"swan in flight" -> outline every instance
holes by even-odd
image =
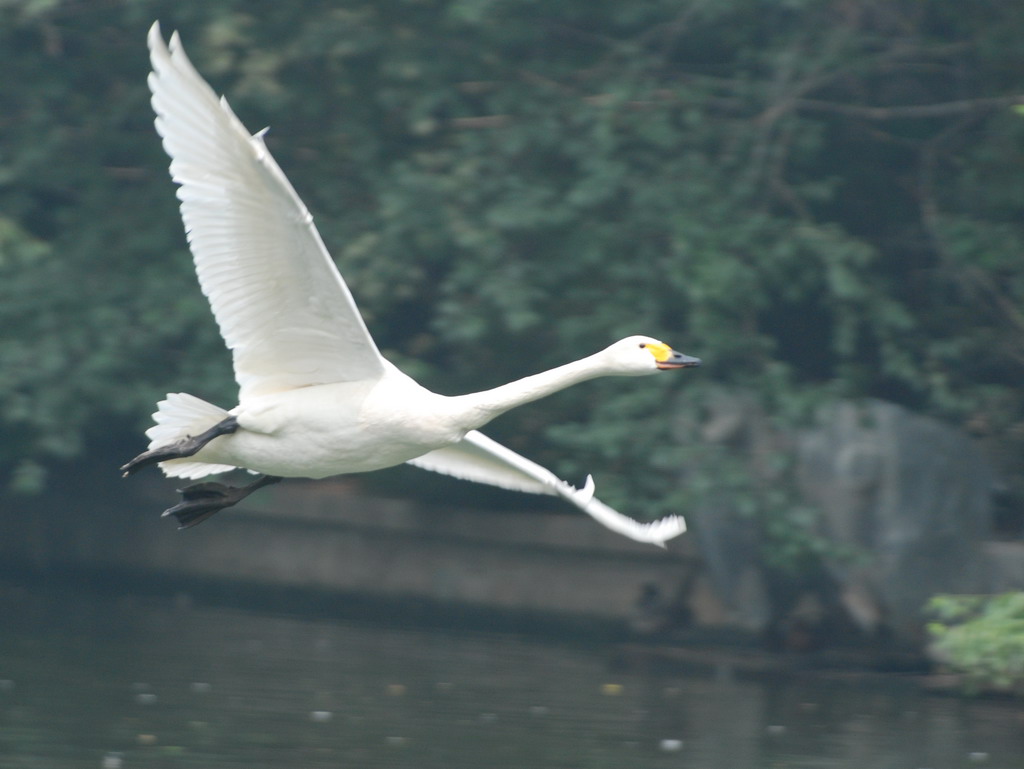
[[[147,450],[120,468],[124,475],[157,463],[167,476],[194,479],[242,468],[261,476],[242,488],[204,481],[181,490],[182,502],[166,511],[185,529],[236,503],[256,489],[289,477],[321,478],[338,474],[372,471],[405,463],[458,478],[526,492],[561,496],[610,529],[634,540],[660,545],[685,531],[684,518],[672,515],[650,523],[637,522],[595,499],[592,477],[580,490],[477,431],[505,411],[590,379],[608,375],[643,375],[699,365],[700,361],[647,336],[630,336],[589,357],[482,392],[448,398],[423,388],[381,356],[308,211],[263,143],[263,131],[251,136],[223,98],[219,99],[188,60],[176,32],[166,45],[157,23],[148,34],[152,71],[148,78],[157,129],[172,160],[170,167],[198,277],[232,358],[240,393],[237,406],[228,411],[185,393],[172,393],[159,403]]]

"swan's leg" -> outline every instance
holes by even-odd
[[[236,432],[239,426],[237,420],[233,415],[223,420],[204,432],[196,436],[188,436],[168,446],[160,447],[142,453],[124,465],[120,469],[124,477],[146,466],[168,460],[189,457],[195,454],[216,437]]]
[[[182,494],[182,501],[162,513],[162,517],[175,516],[178,520],[180,530],[197,525],[221,510],[236,504],[258,489],[279,482],[282,478],[277,476],[264,475],[246,486],[234,487],[215,482],[205,482],[194,484],[178,491]]]

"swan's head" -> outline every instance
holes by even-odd
[[[699,366],[702,361],[698,358],[689,356],[676,351],[666,344],[650,337],[642,336],[631,336],[618,341],[607,348],[601,354],[612,372],[624,375],[635,375],[652,374],[659,371]]]

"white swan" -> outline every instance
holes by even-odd
[[[185,393],[170,394],[158,404],[148,450],[121,468],[125,474],[157,462],[168,477],[198,478],[240,467],[265,476],[239,489],[216,483],[199,483],[182,490],[183,501],[163,514],[176,516],[183,528],[196,524],[261,487],[285,477],[320,477],[380,469],[404,463],[466,479],[512,489],[562,496],[609,528],[637,541],[661,544],[686,530],[683,518],[673,515],[651,523],[638,523],[594,499],[592,478],[578,490],[543,468],[482,435],[477,429],[507,410],[598,376],[651,374],[701,363],[649,337],[631,336],[581,360],[483,392],[454,397],[440,396],[418,385],[381,356],[302,202],[264,145],[261,132],[251,137],[223,99],[218,99],[187,58],[176,32],[167,47],[155,23],[148,38],[153,70],[148,79],[159,134],[172,161],[170,167],[201,286],[233,358],[240,404],[229,412]]]

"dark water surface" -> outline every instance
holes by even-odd
[[[912,685],[897,681],[883,686],[850,680],[766,684],[614,670],[609,646],[554,642],[529,636],[402,627],[399,623],[327,621],[196,605],[167,598],[134,598],[69,589],[0,585],[0,766],[4,769],[115,769],[191,767],[265,769],[337,767],[494,768],[685,767],[715,769],[838,767],[853,769],[939,769],[980,766],[1024,769],[1024,721],[1021,710],[1006,702],[973,702],[920,695]]]

